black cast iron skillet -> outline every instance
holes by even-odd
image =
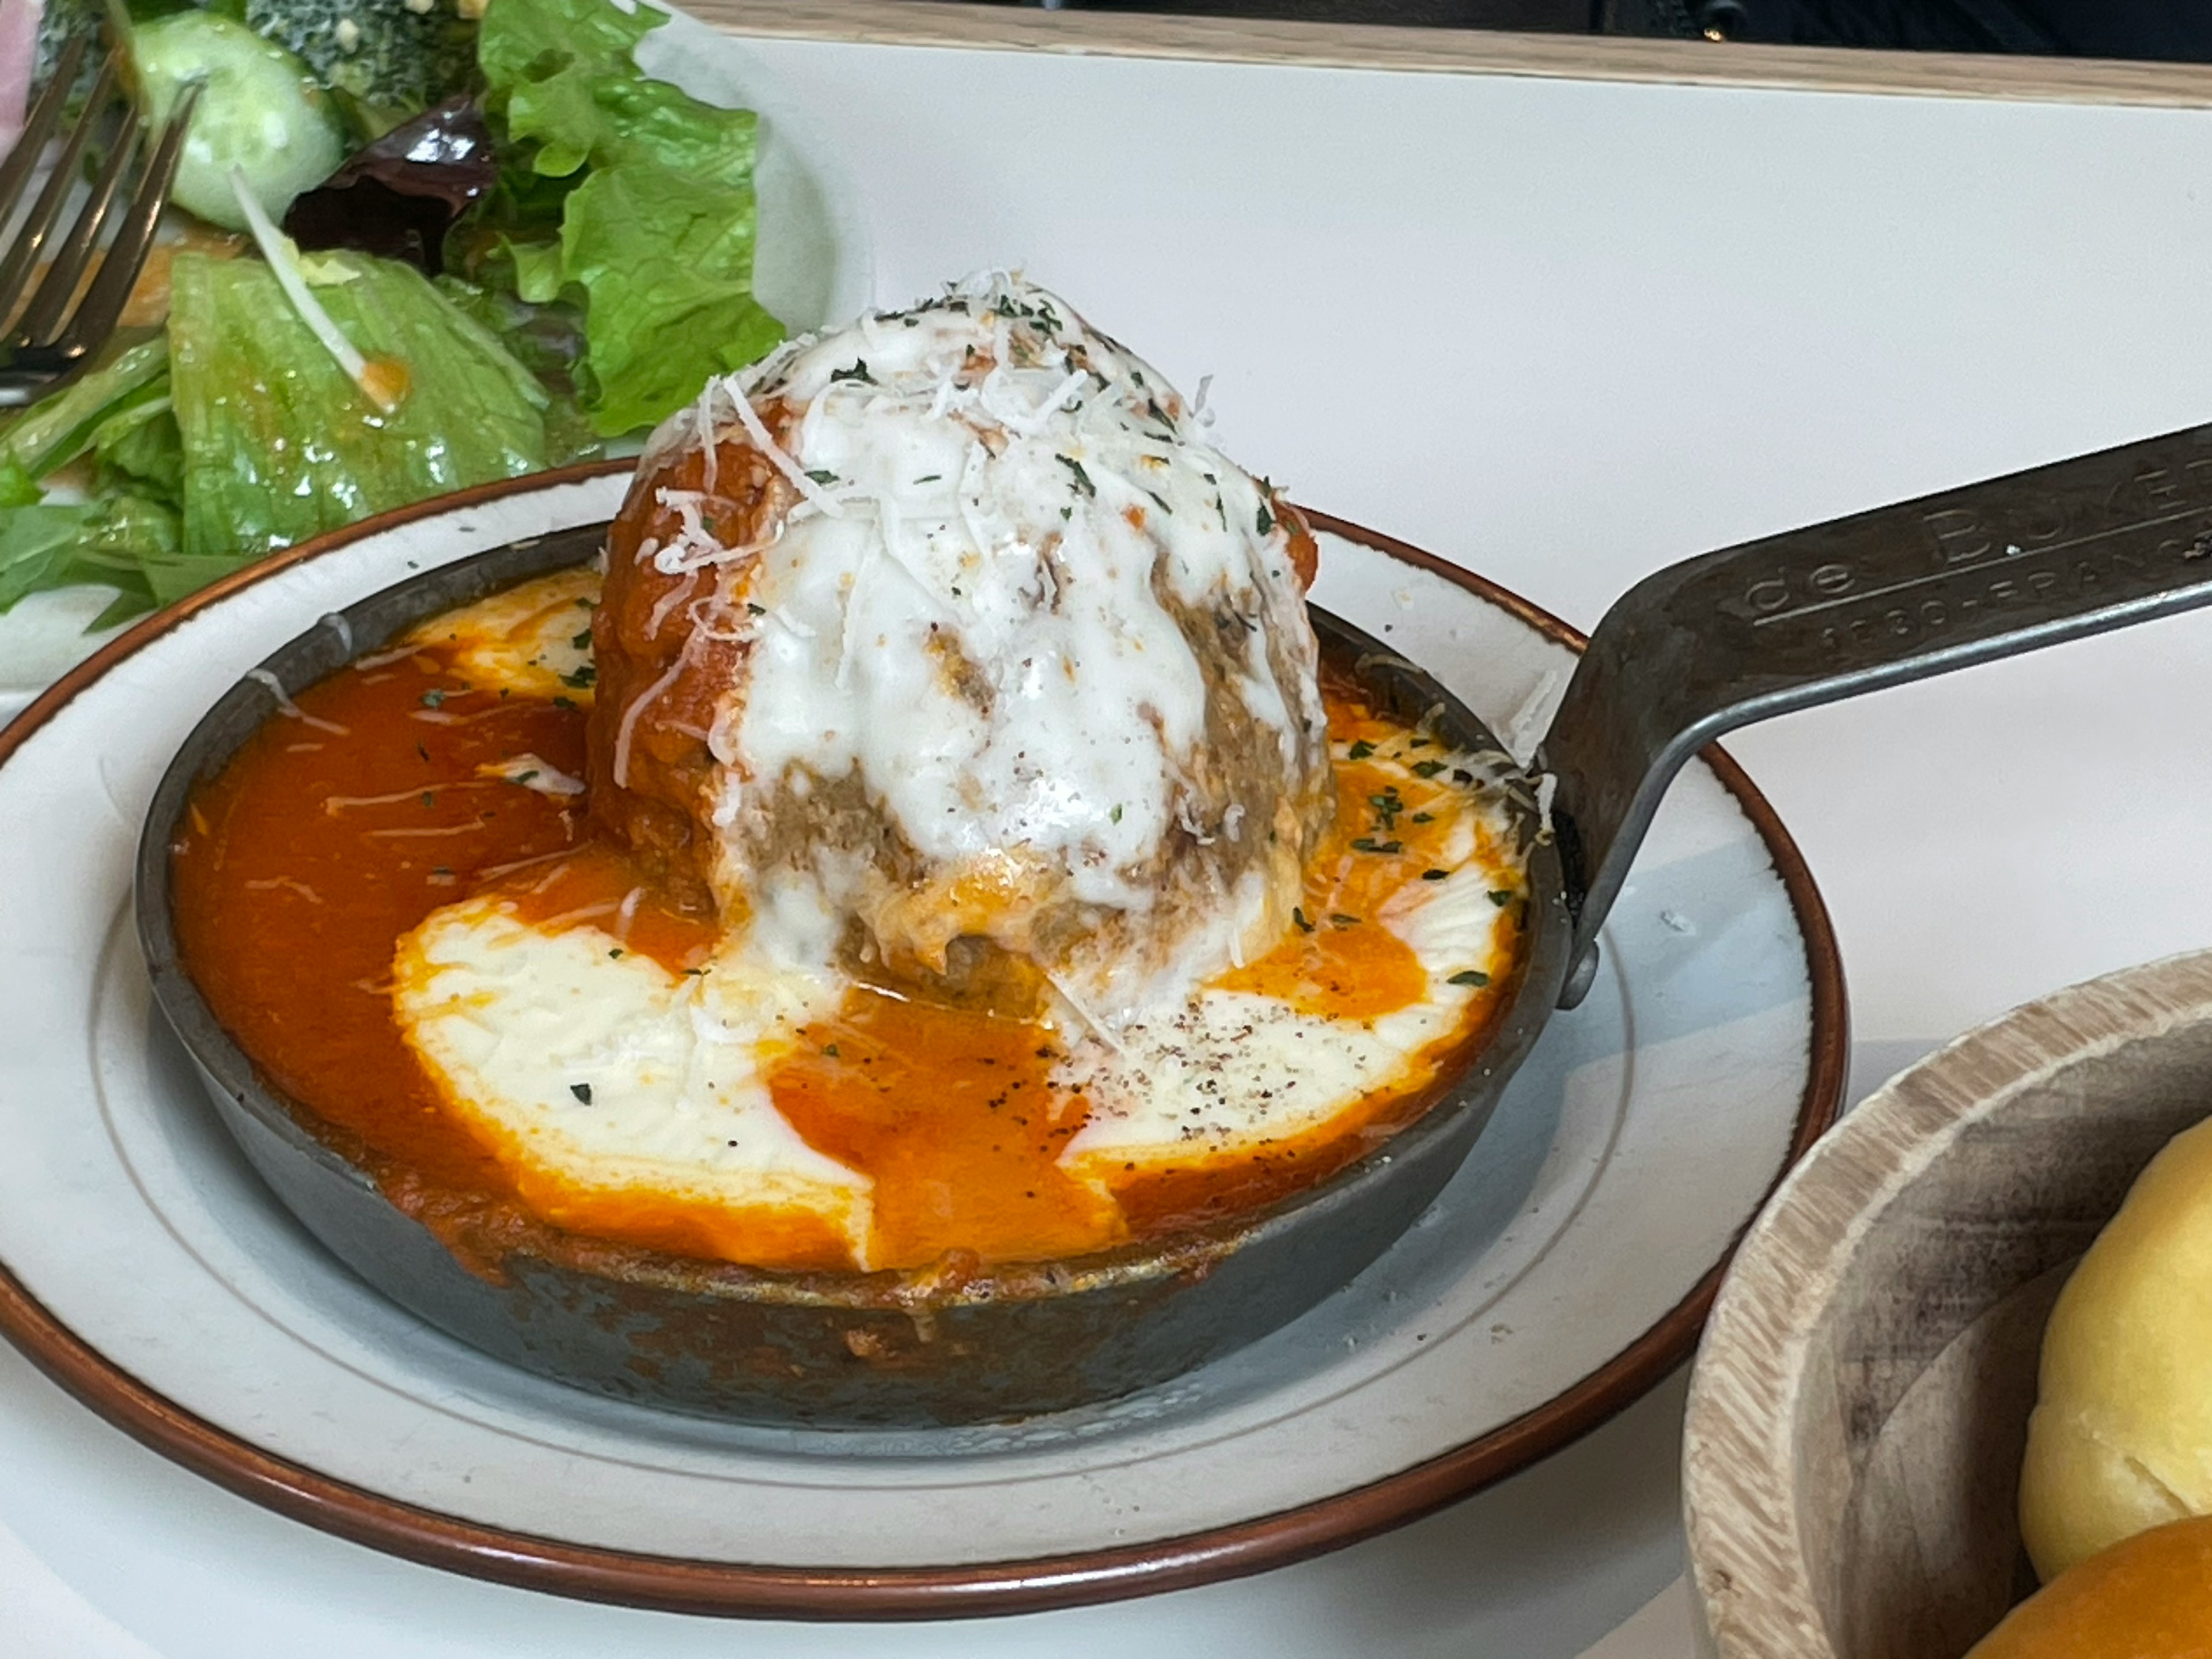
[[[562,1381],[639,1402],[760,1422],[836,1425],[921,1425],[1019,1418],[1115,1397],[1174,1376],[1274,1330],[1349,1281],[1407,1228],[1460,1165],[1553,1007],[1575,1006],[1595,976],[1597,933],[1668,781],[1697,749],[1725,730],[1764,717],[2212,601],[2212,427],[2203,427],[1725,550],[1671,567],[1634,587],[1600,623],[1523,790],[1509,791],[1530,868],[1522,966],[1485,1042],[1426,1113],[1363,1159],[1310,1190],[1204,1231],[1051,1264],[1018,1264],[959,1282],[933,1273],[774,1273],[631,1249],[578,1261],[520,1247],[485,1276],[391,1203],[306,1107],[275,1091],[212,1018],[180,963],[171,915],[169,846],[189,792],[239,748],[288,696],[434,614],[592,555],[605,529],[596,525],[497,550],[411,579],[334,616],[276,653],[216,704],[182,747],[155,795],[137,855],[137,920],[157,1001],[191,1054],[223,1119],[259,1172],[313,1232],[363,1276],[421,1316],[497,1357]],[[1432,678],[1336,619],[1316,611],[1316,632],[1394,711],[1466,749],[1497,750],[1496,738]]]

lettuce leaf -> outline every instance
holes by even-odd
[[[183,488],[183,458],[180,434],[163,380],[161,397],[122,411],[100,424],[93,437],[98,487],[101,494],[136,495],[181,508]]]
[[[504,250],[512,263],[513,286],[518,297],[534,306],[548,306],[558,301],[567,281],[562,245],[558,240],[536,242],[506,242]]]
[[[101,629],[156,607],[222,574],[221,568],[202,568],[183,556],[173,494],[107,462],[108,446],[118,445],[137,461],[160,471],[159,440],[139,436],[167,417],[168,362],[166,340],[157,338],[125,348],[22,410],[0,429],[0,613],[33,592],[83,583],[115,587],[118,597],[91,626]],[[94,456],[100,495],[90,501],[49,502],[40,482],[89,453]]]
[[[780,343],[785,331],[752,297],[750,283],[755,223],[751,189],[705,192],[672,170],[623,163],[593,172],[568,200],[562,240],[564,272],[589,295],[585,313],[586,352],[576,374],[586,407],[599,431],[610,436],[653,423],[697,397],[709,375],[742,368]]]
[[[487,9],[478,46],[479,64],[511,140],[536,145],[528,164],[539,175],[564,179],[585,166],[647,158],[714,185],[749,185],[752,173],[757,118],[751,112],[706,105],[668,82],[647,78],[635,65],[635,49],[652,30],[665,24],[668,14],[641,3],[627,14],[606,0],[502,0]]]
[[[234,568],[234,561],[195,558],[182,552],[177,515],[162,504],[126,495],[84,503],[21,505],[0,511],[0,613],[31,593],[70,585],[96,583],[115,587],[118,596],[91,625],[102,629],[177,599]]]
[[[32,481],[41,480],[88,452],[103,425],[134,409],[166,398],[168,352],[166,338],[157,337],[126,349],[24,410],[0,432],[0,466]],[[0,489],[0,503],[10,504],[18,489]]]
[[[641,4],[628,13],[604,0],[505,0],[485,9],[478,42],[478,66],[506,117],[511,138],[538,143],[533,169],[548,176],[566,177],[585,165],[605,138],[598,97],[601,86],[623,78],[637,79],[633,52],[647,33],[666,21],[666,14]]]
[[[544,415],[547,465],[556,467],[604,456],[609,445],[592,427],[579,406],[573,375],[584,343],[580,308],[565,303],[532,305],[509,293],[447,274],[434,279],[441,293],[465,313],[490,331],[515,359],[536,376],[550,397]]]
[[[784,328],[754,297],[751,286],[757,208],[752,185],[758,125],[753,112],[709,106],[635,68],[635,46],[667,16],[643,4],[627,13],[608,0],[490,0],[478,46],[491,109],[520,152],[486,215],[506,280],[523,300],[541,304],[568,297],[583,308],[585,348],[573,376],[593,429],[610,438],[653,424],[696,397],[708,378],[753,362],[781,340]],[[564,185],[551,191],[514,176],[517,171]]]
[[[100,628],[172,601],[268,552],[368,515],[457,488],[537,470],[546,465],[545,392],[483,324],[463,314],[412,267],[353,253],[318,257],[319,297],[357,347],[403,365],[410,390],[389,416],[370,405],[291,309],[264,264],[180,253],[173,264],[169,336],[131,349],[32,406],[0,432],[0,612],[30,593],[82,582],[111,585],[118,597],[94,625]],[[89,453],[97,495],[86,503],[44,501],[39,481]]]
[[[389,415],[368,402],[292,311],[269,269],[258,261],[179,255],[172,272],[171,397],[180,444],[184,553],[240,563],[374,514],[447,491],[538,470],[545,465],[544,391],[482,325],[462,314],[413,267],[349,252],[315,256],[316,296],[349,340],[368,357],[397,360],[409,388]]]

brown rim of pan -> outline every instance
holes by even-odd
[[[0,1333],[76,1399],[149,1448],[238,1495],[321,1530],[420,1564],[578,1599],[681,1613],[834,1620],[945,1618],[1021,1613],[1120,1600],[1245,1575],[1319,1555],[1420,1517],[1522,1469],[1611,1419],[1689,1357],[1735,1247],[1735,1241],[1678,1304],[1622,1352],[1543,1405],[1449,1452],[1371,1483],[1286,1510],[1181,1537],[1054,1557],[934,1567],[868,1569],[741,1565],[583,1547],[468,1522],[392,1499],[264,1451],[185,1410],[130,1375],[65,1326],[0,1264]],[[1715,745],[1701,755],[1753,823],[1783,881],[1805,944],[1813,1018],[1808,1082],[1777,1183],[1836,1117],[1847,1073],[1848,1031],[1842,969],[1828,916],[1801,854],[1767,802],[1731,758]],[[67,703],[117,664],[198,611],[261,580],[369,534],[513,493],[580,481],[629,467],[627,462],[596,463],[496,483],[392,512],[309,541],[227,577],[133,627],[71,670],[0,732],[0,764]],[[1322,514],[1307,514],[1314,526],[1443,577],[1517,617],[1547,637],[1579,651],[1584,636],[1536,606],[1434,555]]]

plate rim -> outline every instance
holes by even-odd
[[[244,1499],[336,1536],[433,1568],[572,1598],[680,1613],[830,1620],[942,1619],[1038,1612],[1180,1589],[1295,1564],[1416,1520],[1522,1470],[1599,1426],[1645,1394],[1690,1355],[1730,1261],[1757,1212],[1838,1115],[1848,1071],[1849,1031],[1842,963],[1826,909],[1801,854],[1772,807],[1729,754],[1714,744],[1698,755],[1749,819],[1783,883],[1804,950],[1811,1001],[1808,1077],[1785,1154],[1757,1206],[1682,1300],[1609,1360],[1522,1415],[1408,1469],[1292,1508],[1176,1537],[1055,1556],[955,1565],[872,1569],[763,1565],[710,1562],[567,1542],[459,1518],[373,1492],[260,1448],[176,1404],[112,1361],[51,1311],[0,1261],[0,1334],[76,1401],[142,1444]],[[76,697],[138,650],[235,592],[360,539],[513,495],[583,483],[631,468],[619,460],[585,463],[478,486],[359,520],[236,571],[137,623],[72,667],[0,730],[0,766]],[[1302,508],[1311,526],[1455,583],[1572,652],[1583,649],[1586,636],[1540,606],[1439,556],[1334,516]]]

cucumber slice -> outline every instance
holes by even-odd
[[[232,167],[241,168],[253,193],[273,219],[281,221],[295,197],[328,179],[344,156],[337,112],[298,58],[231,18],[212,11],[188,10],[149,22],[136,31],[135,53],[155,125],[164,119],[183,84],[202,77],[207,82],[192,118],[173,191],[176,204],[212,223],[233,229],[246,228],[228,181]]]

